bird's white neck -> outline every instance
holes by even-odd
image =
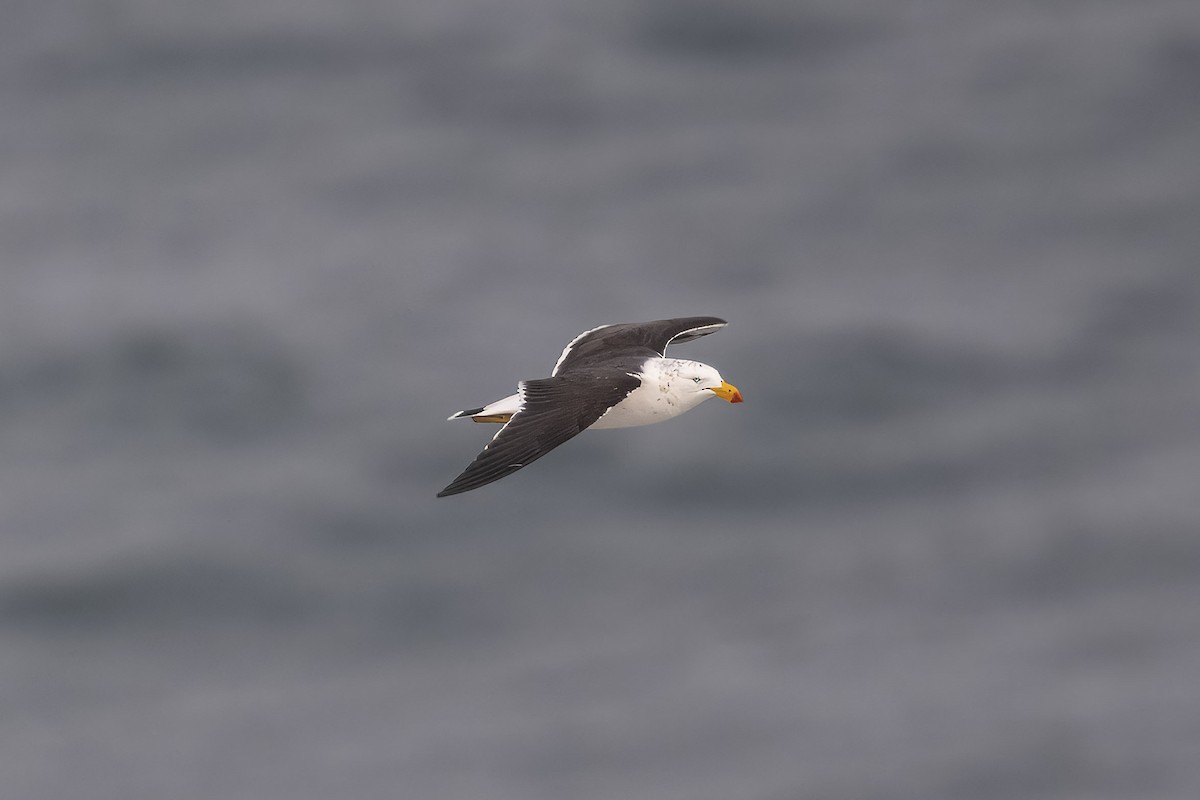
[[[640,426],[666,420],[685,412],[713,396],[710,392],[694,391],[691,379],[682,378],[681,374],[690,366],[698,363],[679,359],[661,358],[647,359],[638,375],[642,384],[591,426],[595,429]]]

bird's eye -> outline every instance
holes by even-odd
[[[697,384],[701,382],[701,378],[699,377],[694,377],[693,380]]]

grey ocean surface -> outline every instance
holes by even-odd
[[[421,798],[730,800],[1200,797],[1200,12],[1194,0],[1130,2],[763,2],[759,0],[184,2],[50,0],[7,4],[0,55],[0,795],[21,800]],[[709,313],[731,320],[727,329],[674,351],[715,365],[746,397],[739,407],[713,401],[666,425],[585,434],[504,481],[448,500],[433,496],[471,460],[494,429],[443,418],[513,392],[518,379],[544,376],[574,334],[600,324]]]

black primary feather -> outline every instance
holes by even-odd
[[[641,384],[639,379],[623,370],[610,368],[602,370],[592,370],[520,382],[520,392],[523,406],[464,471],[436,496],[443,497],[475,489],[504,477],[531,463],[596,422],[608,410]]]

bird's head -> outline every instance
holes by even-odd
[[[694,392],[702,395],[697,399],[706,399],[710,396],[715,396],[732,403],[739,403],[743,402],[740,392],[736,387],[724,380],[716,369],[700,362],[680,360],[671,382],[681,392]]]

